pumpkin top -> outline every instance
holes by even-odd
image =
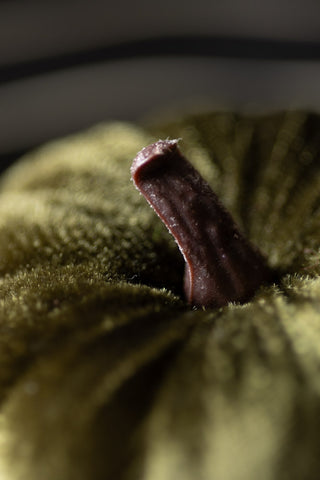
[[[107,124],[49,144],[26,156],[2,178],[0,201],[0,343],[0,381],[1,411],[0,471],[7,480],[31,478],[37,480],[137,479],[240,479],[315,478],[319,469],[319,390],[320,292],[319,269],[320,115],[304,112],[286,112],[259,116],[219,113],[191,115],[166,123],[143,128],[126,124]],[[230,211],[244,233],[264,254],[272,267],[281,272],[278,283],[260,288],[253,299],[243,305],[231,304],[222,308],[193,311],[182,299],[183,262],[173,239],[130,182],[130,165],[137,152],[148,143],[167,137],[184,139],[180,147]]]

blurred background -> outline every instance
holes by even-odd
[[[289,108],[320,109],[320,0],[195,0],[162,0],[157,2],[136,0],[111,2],[99,0],[64,0],[28,1],[8,0],[0,2],[0,170],[4,169],[23,153],[47,140],[85,128],[95,123],[114,119],[133,121],[140,120],[176,109],[247,109],[256,111]]]

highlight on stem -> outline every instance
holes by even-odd
[[[137,188],[149,203],[174,237],[185,260],[184,288],[186,299],[191,305],[198,307],[220,307],[232,302],[243,303],[249,300],[262,284],[270,283],[274,277],[274,272],[269,268],[263,255],[246,239],[207,182],[201,177],[199,173],[180,152],[177,140],[160,140],[140,150],[134,160],[131,169],[132,178]]]

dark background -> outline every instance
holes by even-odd
[[[0,2],[0,170],[4,169],[21,154],[49,139],[79,130],[97,122],[113,119],[134,121],[177,108],[231,108],[255,110],[293,108],[320,109],[320,2],[316,0],[259,1],[201,0],[190,2],[176,0],[116,2],[92,0],[20,1],[12,0]]]

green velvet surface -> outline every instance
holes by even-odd
[[[257,116],[220,112],[185,116],[162,124],[143,127],[118,123],[100,125],[82,133],[49,144],[26,156],[2,178],[0,198],[0,479],[8,480],[246,480],[319,479],[320,463],[320,115],[304,112],[283,112]],[[280,273],[278,283],[259,289],[253,299],[244,305],[231,305],[217,310],[193,310],[182,299],[183,262],[175,242],[130,181],[130,165],[137,152],[152,141],[167,137],[180,138],[182,151],[209,182],[249,238],[264,252],[270,265]]]

